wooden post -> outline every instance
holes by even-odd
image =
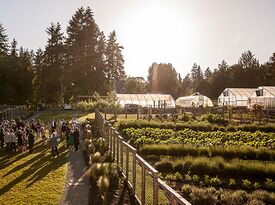
[[[158,205],[158,174],[159,173],[155,172],[153,174],[153,205]]]
[[[127,182],[128,180],[129,172],[128,174],[129,170],[129,149],[127,145],[126,146],[126,178]]]
[[[114,112],[115,122],[117,122],[117,109],[115,107]]]
[[[145,188],[146,190],[145,181],[145,177],[146,177],[145,173],[146,169],[145,171],[145,166],[143,162],[142,165],[142,185],[141,190],[142,188],[141,193],[141,205],[145,205]]]
[[[135,150],[133,150],[133,174],[132,172],[133,176],[133,195],[135,195],[136,185],[136,157],[137,151]]]
[[[269,109],[267,109],[267,125],[269,122]]]
[[[121,167],[122,172],[123,170],[123,139],[120,135],[119,137],[120,141],[120,153]]]
[[[115,128],[113,128],[113,158],[116,159],[116,148],[115,150],[116,146],[116,136],[115,131],[116,133]]]
[[[126,105],[125,107],[125,119],[127,119],[128,111],[128,109]]]
[[[118,132],[116,130],[116,144],[117,152],[116,150],[117,158],[117,164],[119,164],[119,159],[120,155],[119,150],[119,146],[120,142],[119,141],[119,137],[120,137]]]

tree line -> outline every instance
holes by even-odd
[[[189,74],[182,78],[172,64],[160,64],[154,63],[149,67],[148,72],[147,81],[142,77],[130,77],[126,75],[124,68],[123,48],[117,40],[115,30],[106,37],[104,33],[96,23],[92,11],[89,7],[85,8],[81,7],[74,13],[69,22],[64,34],[59,23],[51,23],[46,30],[48,37],[46,45],[44,49],[40,48],[35,51],[22,48],[17,49],[17,42],[14,38],[10,43],[5,29],[0,22],[0,104],[56,103],[61,104],[65,102],[69,102],[71,98],[80,95],[92,95],[95,93],[105,96],[108,92],[115,91],[118,93],[161,93],[170,94],[175,98],[192,94],[197,91],[208,96],[212,99],[216,99],[223,90],[227,87],[257,87],[261,85],[274,85],[275,79],[275,52],[266,63],[260,64],[251,51],[247,51],[241,54],[239,61],[235,64],[230,66],[224,61],[218,64],[217,68],[213,69],[208,68],[203,71],[200,65],[194,64]]]
[[[92,11],[89,7],[85,8],[81,7],[72,16],[66,29],[66,36],[62,31],[60,23],[52,23],[46,30],[48,37],[45,49],[39,48],[36,52],[20,47],[19,52],[17,48],[17,43],[15,39],[9,44],[5,29],[0,23],[0,103],[16,104],[33,103],[61,103],[68,102],[70,98],[79,95],[91,95],[96,92],[103,95],[110,91],[114,90],[116,81],[125,77],[124,65],[124,59],[122,53],[123,47],[118,43],[115,31],[111,32],[107,38],[96,23]]]

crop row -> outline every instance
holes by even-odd
[[[159,171],[165,173],[173,173],[177,172],[182,173],[186,173],[190,171],[195,174],[201,175],[202,174],[208,174],[212,176],[219,175],[219,176],[228,177],[236,176],[249,179],[265,180],[267,178],[275,179],[275,163],[271,162],[267,162],[252,160],[245,160],[235,159],[227,161],[220,157],[214,157],[210,158],[206,157],[193,157],[189,156],[173,160],[168,159],[170,158],[165,158],[160,161],[155,163],[155,168]]]
[[[270,192],[259,190],[249,193],[245,191],[241,190],[234,191],[230,190],[222,189],[216,189],[212,187],[210,188],[201,188],[196,186],[192,186],[187,184],[182,186],[182,190],[181,190],[185,197],[187,197],[192,204],[195,205],[214,205],[218,204],[233,205],[240,205],[244,204],[249,205],[255,205],[274,204],[275,199],[275,195],[274,192]]]
[[[255,190],[262,189],[269,190],[273,191],[275,187],[275,183],[272,179],[268,178],[263,182],[256,181],[252,181],[247,179],[223,178],[219,178],[218,176],[212,177],[208,175],[198,176],[200,175],[193,175],[189,172],[186,174],[180,174],[179,172],[175,172],[177,173],[160,174],[160,177],[170,183],[173,182],[185,183],[197,185],[204,187],[228,188],[233,189],[238,189]]]
[[[178,130],[182,130],[188,128],[195,131],[203,131],[207,132],[214,131],[228,131],[232,132],[239,131],[254,132],[258,131],[267,132],[275,132],[275,126],[270,124],[265,125],[251,124],[246,124],[232,125],[222,126],[217,124],[213,124],[206,122],[178,122],[166,121],[162,122],[155,120],[150,121],[144,120],[136,120],[134,121],[122,121],[118,123],[118,129],[121,131],[127,128],[144,128],[146,127],[155,128],[172,129],[176,131]]]
[[[146,155],[163,156],[163,155],[170,156],[175,156],[179,157],[188,156],[208,156],[206,157],[220,156],[227,159],[237,158],[241,159],[254,160],[262,160],[271,161],[275,159],[275,151],[264,148],[257,148],[246,146],[242,146],[238,147],[234,146],[221,147],[217,146],[200,146],[188,144],[146,144],[141,147],[139,151],[142,155]]]
[[[190,144],[210,146],[229,146],[227,145],[236,146],[241,146],[262,147],[275,148],[275,133],[265,133],[258,131],[254,133],[248,132],[239,131],[235,132],[223,132],[219,131],[213,132],[197,132],[189,129],[185,129],[180,131],[175,131],[171,129],[147,128],[136,129],[134,128],[128,128],[124,130],[125,137],[132,143],[138,147],[144,144]]]

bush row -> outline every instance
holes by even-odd
[[[269,124],[265,125],[251,124],[231,125],[225,126],[221,126],[217,124],[211,124],[207,122],[183,122],[185,123],[179,122],[171,122],[167,121],[163,122],[157,121],[138,120],[134,121],[121,121],[118,125],[118,129],[121,131],[128,128],[143,128],[148,127],[153,128],[172,129],[176,131],[178,130],[182,130],[186,128],[188,128],[195,131],[228,131],[232,132],[239,131],[255,132],[258,130],[264,132],[275,132],[275,125]]]
[[[248,193],[245,191],[241,190],[233,191],[229,190],[219,189],[218,190],[212,187],[210,188],[201,188],[194,186],[188,185],[184,185],[183,187],[182,185],[182,190],[183,194],[187,196],[187,197],[193,205],[215,205],[219,204],[228,205],[255,205],[274,204],[275,198],[275,194],[265,191],[259,190],[253,191],[255,192]]]
[[[218,175],[226,177],[238,176],[238,177],[261,180],[268,178],[275,179],[275,164],[272,162],[253,161],[245,160],[234,159],[226,162],[223,158],[219,157],[214,157],[210,158],[206,157],[193,157],[189,156],[183,158],[177,159],[173,161],[168,158],[165,158],[160,161],[155,163],[155,166],[158,171],[166,173],[174,172],[185,173],[191,171],[192,173],[200,175],[201,173],[206,174],[213,176]]]
[[[265,133],[258,131],[254,133],[248,132],[239,131],[235,132],[223,132],[219,131],[213,132],[197,132],[189,129],[185,129],[180,131],[175,131],[171,129],[147,128],[136,129],[134,128],[126,128],[124,132],[126,139],[138,147],[144,144],[191,144],[209,146],[241,146],[262,147],[275,148],[275,133]]]
[[[209,146],[199,146],[188,144],[149,144],[151,145],[146,144],[140,148],[139,152],[144,155],[154,155],[159,156],[163,155],[174,156],[209,156],[207,157],[216,156],[220,156],[227,159],[238,158],[242,159],[255,160],[255,159],[260,160],[266,160],[271,161],[275,159],[275,151],[264,148],[258,148],[258,149],[251,147],[245,146],[237,147],[229,146],[225,147]]]
[[[212,177],[208,175],[198,176],[200,175],[191,175],[189,171],[187,174],[181,174],[178,172],[174,173],[162,174],[160,176],[161,178],[170,181],[168,182],[175,181],[182,183],[191,183],[195,185],[203,186],[204,187],[209,186],[219,188],[223,187],[224,188],[236,189],[236,188],[240,189],[240,188],[249,190],[258,189],[264,189],[273,191],[275,187],[275,183],[272,179],[268,178],[263,182],[255,181],[251,181],[247,179],[223,178],[219,178],[218,176]]]

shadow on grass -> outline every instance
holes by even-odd
[[[60,147],[60,158],[52,159],[52,158],[51,154],[45,155],[47,156],[44,155],[47,150],[42,147],[37,148],[37,153],[40,149],[44,150],[41,153],[30,160],[22,164],[21,164],[14,168],[6,174],[4,175],[6,176],[11,173],[17,171],[25,166],[26,166],[30,165],[29,169],[25,170],[22,174],[12,181],[0,189],[0,196],[5,193],[7,192],[17,184],[24,180],[25,179],[31,176],[31,178],[27,181],[31,182],[26,186],[29,187],[36,182],[42,179],[49,173],[57,169],[67,163],[67,152],[64,145]]]

